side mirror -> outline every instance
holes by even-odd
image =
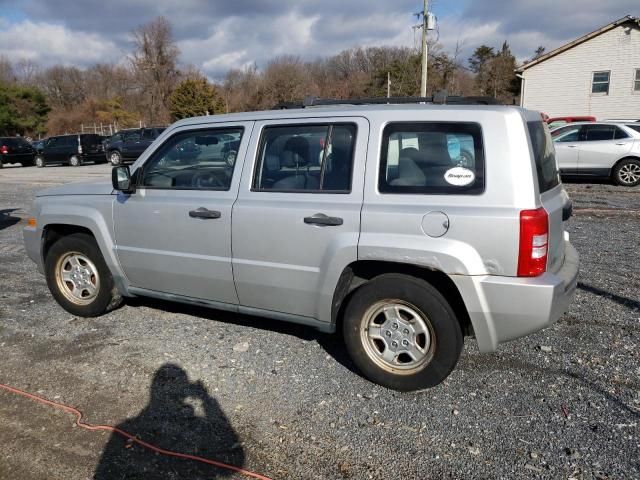
[[[129,167],[125,165],[117,166],[112,168],[112,184],[114,189],[126,193],[133,193],[135,189],[132,183]]]

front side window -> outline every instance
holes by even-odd
[[[579,141],[580,126],[569,126],[553,131],[551,134],[554,142],[559,143],[570,142],[574,142]]]
[[[601,71],[599,72],[594,72],[592,79],[592,93],[609,94],[610,72],[608,71]]]
[[[322,124],[320,125],[299,125],[266,127],[263,132],[260,145],[259,156],[253,183],[253,189],[260,191],[311,192],[323,192],[346,193],[350,191],[356,133],[355,124]]]
[[[484,156],[481,127],[476,123],[426,123],[391,123],[384,128],[381,155],[381,162],[378,185],[380,193],[445,194],[480,194],[484,189]]]
[[[139,131],[136,131],[132,132],[128,132],[123,135],[123,140],[126,142],[132,142],[139,141],[140,139],[140,133]]]
[[[231,184],[236,158],[224,154],[225,140],[231,138],[239,144],[243,133],[242,127],[232,128],[195,130],[176,134],[168,139],[153,155],[144,165],[139,185],[144,187],[155,188],[188,190],[193,189],[228,190]]]
[[[634,82],[634,92],[640,92],[640,67],[639,69],[635,69]]]

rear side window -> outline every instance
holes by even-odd
[[[528,128],[531,141],[538,179],[538,183],[540,194],[549,190],[560,184],[559,174],[556,161],[552,138],[546,125],[538,121],[528,122]]]
[[[616,127],[612,125],[589,125],[584,127],[586,131],[585,136],[585,141],[600,141],[613,140],[615,135]]]
[[[485,162],[481,127],[474,123],[448,123],[432,122],[406,123],[389,123],[383,131],[378,188],[381,193],[414,194],[481,194],[484,190]]]
[[[356,130],[355,124],[306,124],[304,125],[278,126],[264,128],[262,136],[259,157],[252,189],[259,191],[316,192],[349,193],[351,186],[351,182]]]
[[[634,124],[628,124],[626,125],[627,127],[632,129],[638,132],[640,132],[640,123],[636,124],[638,125]]]

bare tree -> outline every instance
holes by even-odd
[[[141,25],[133,31],[135,50],[132,56],[132,63],[142,95],[145,97],[145,110],[149,124],[169,121],[168,99],[179,77],[177,66],[179,51],[173,37],[171,25],[165,17],[158,17],[148,23]]]
[[[14,68],[10,60],[4,55],[0,55],[0,83],[13,83],[15,80],[15,75]]]

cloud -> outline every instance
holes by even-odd
[[[124,56],[112,41],[97,34],[74,31],[68,29],[64,26],[25,20],[20,22],[0,24],[0,54],[5,56],[14,61],[24,59],[33,61],[45,66],[56,64],[87,66],[99,62],[114,61]]]

